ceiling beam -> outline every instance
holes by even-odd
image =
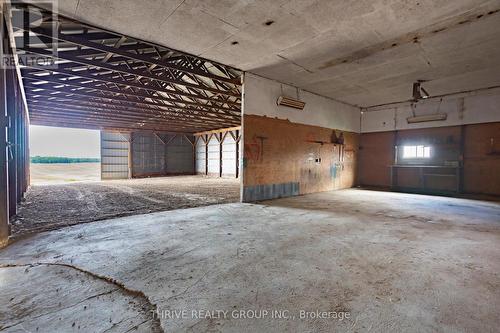
[[[45,108],[55,110],[79,110],[93,112],[102,112],[119,115],[121,114],[126,115],[134,116],[140,119],[151,118],[155,118],[159,120],[171,120],[211,124],[220,124],[221,122],[232,123],[232,121],[228,122],[223,119],[216,118],[208,119],[201,119],[195,116],[189,117],[185,115],[166,114],[163,112],[158,112],[154,113],[145,111],[133,111],[122,109],[91,106],[74,105],[61,103],[55,103],[43,101],[37,102],[28,101],[30,107],[35,108]]]
[[[49,112],[39,112],[30,116],[35,120],[43,120],[56,122],[61,121],[67,122],[95,124],[96,125],[105,127],[108,126],[117,126],[135,128],[145,128],[164,131],[173,130],[181,130],[188,133],[197,131],[198,128],[203,126],[189,126],[187,125],[181,126],[173,124],[167,126],[146,122],[134,122],[123,120],[111,120],[94,116],[82,115],[77,115],[71,116],[51,113]]]
[[[103,84],[99,85],[95,85],[85,84],[81,83],[76,80],[65,80],[55,79],[52,75],[40,76],[35,76],[37,75],[23,73],[23,78],[32,82],[41,82],[46,81],[49,83],[60,85],[64,85],[72,87],[89,89],[116,94],[120,94],[133,97],[140,98],[145,98],[171,103],[182,103],[188,105],[202,106],[208,108],[212,109],[216,109],[236,111],[232,109],[202,104],[190,101],[186,101],[182,99],[177,99],[165,97],[157,95],[157,96],[152,95],[142,92],[136,92],[113,88],[108,87]],[[175,91],[171,93],[175,96]],[[225,101],[220,101],[223,103]],[[35,86],[39,86],[38,84]]]
[[[229,83],[235,85],[241,85],[241,80],[238,78],[229,78],[201,71],[193,68],[191,69],[171,63],[156,59],[150,56],[137,53],[133,53],[123,50],[118,47],[113,47],[103,44],[94,42],[88,39],[85,39],[85,35],[75,36],[63,33],[64,32],[59,31],[56,37],[56,39],[75,44],[75,45],[88,47],[106,53],[119,55],[134,60],[172,69],[179,71],[196,75],[223,82]],[[29,30],[34,33],[46,37],[53,37],[52,30],[39,27],[31,27]],[[19,29],[23,29],[23,27],[15,27]]]
[[[234,118],[239,117],[239,115],[225,113],[223,112],[218,112],[207,110],[193,109],[182,107],[183,106],[161,104],[153,102],[145,101],[136,101],[116,96],[102,95],[98,95],[91,93],[83,92],[79,90],[77,91],[60,88],[48,88],[45,86],[40,85],[24,84],[26,90],[27,88],[27,93],[31,93],[31,94],[49,97],[55,97],[64,95],[71,95],[94,98],[98,98],[103,99],[140,105],[145,105],[150,106],[172,108],[189,111],[194,111],[219,115],[225,115],[229,117]],[[42,89],[42,91],[34,91],[38,89]]]
[[[110,74],[104,74],[101,72],[86,70],[80,70],[76,71],[63,67],[62,65],[57,67],[57,69],[48,69],[43,66],[33,65],[29,67],[26,67],[22,70],[23,76],[27,73],[32,77],[38,77],[43,80],[48,75],[41,76],[36,73],[60,73],[62,76],[55,74],[51,75],[57,79],[61,79],[67,76],[74,78],[80,78],[85,79],[118,85],[122,85],[129,89],[131,87],[153,92],[153,93],[162,92],[167,94],[186,97],[194,99],[237,106],[239,108],[241,104],[240,100],[241,96],[237,97],[235,101],[225,100],[221,100],[212,96],[207,97],[207,96],[197,94],[193,94],[182,91],[163,88],[161,85],[152,86],[144,85],[135,81],[126,81],[116,78],[116,73],[110,73],[115,77],[109,77]],[[37,70],[37,72],[28,69],[28,68]]]
[[[166,120],[165,119],[145,118],[130,116],[128,116],[98,112],[85,112],[78,110],[67,110],[69,109],[58,110],[35,107],[30,112],[30,116],[46,116],[52,118],[53,120],[64,119],[72,119],[76,118],[81,119],[92,119],[107,122],[123,122],[133,124],[148,124],[153,126],[169,128],[170,127],[175,127],[191,129],[201,127],[211,127],[215,125],[208,126],[208,124]]]
[[[192,88],[204,90],[223,95],[238,97],[240,93],[233,93],[229,91],[226,91],[215,88],[195,84],[180,80],[168,78],[163,75],[154,75],[147,71],[143,71],[125,67],[126,66],[113,65],[95,60],[91,60],[75,56],[71,56],[62,52],[58,52],[56,57],[65,60],[89,66],[91,66],[109,70],[126,74],[130,74],[139,78],[142,77],[170,84],[174,84]],[[37,48],[23,47],[19,47],[18,49],[26,52],[36,54],[47,57],[54,57],[52,52]]]
[[[206,114],[198,112],[186,112],[173,109],[161,109],[143,108],[114,103],[73,98],[74,99],[61,97],[47,99],[43,97],[28,94],[27,95],[29,103],[43,103],[50,104],[54,107],[75,106],[79,106],[92,108],[111,109],[118,109],[141,113],[143,112],[157,114],[155,113],[168,114],[183,117],[195,117],[203,121],[210,120],[217,120],[240,123],[242,118],[232,119],[234,118],[221,117],[211,114]]]

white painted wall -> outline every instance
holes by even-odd
[[[283,119],[287,119],[292,122],[297,123],[354,132],[360,132],[360,109],[356,107],[341,103],[329,98],[324,97],[301,90],[289,85],[283,84],[277,81],[267,79],[251,73],[245,73],[244,80],[243,115],[257,115]],[[277,105],[276,102],[279,96],[283,95],[295,98],[297,97],[297,91],[300,100],[306,102],[304,110],[299,110],[287,107]]]
[[[471,94],[460,95],[439,99],[435,99],[417,102],[415,109],[415,116],[439,113],[446,113],[448,118],[444,121],[437,121],[412,124],[407,124],[407,118],[412,116],[412,108],[409,103],[399,104],[389,108],[373,108],[362,112],[361,121],[361,132],[365,133],[420,128],[424,128],[450,126],[481,123],[496,122],[500,122],[500,89],[491,91],[478,92]]]

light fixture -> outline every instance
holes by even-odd
[[[418,116],[408,117],[407,120],[408,124],[415,123],[425,122],[436,121],[443,121],[447,119],[447,114],[445,113],[438,113],[440,114],[435,114]]]
[[[303,110],[305,106],[305,102],[303,102],[299,100],[284,96],[280,96],[277,100],[277,105],[280,105],[289,107],[297,109]]]
[[[421,86],[421,83],[426,82],[425,80],[419,80],[413,84],[413,97],[415,101],[418,101],[420,99],[426,99],[430,97],[429,93]]]

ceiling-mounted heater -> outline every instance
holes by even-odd
[[[277,105],[280,105],[289,107],[297,109],[303,110],[305,106],[305,102],[303,102],[299,100],[284,96],[280,96],[277,100]]]
[[[426,122],[435,121],[443,121],[447,119],[447,114],[445,113],[438,113],[440,114],[436,114],[417,116],[409,117],[408,116],[407,121],[409,124],[414,123]]]

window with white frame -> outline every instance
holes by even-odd
[[[431,148],[428,146],[420,145],[416,145],[414,146],[403,146],[403,158],[408,159],[430,158],[431,152]]]

